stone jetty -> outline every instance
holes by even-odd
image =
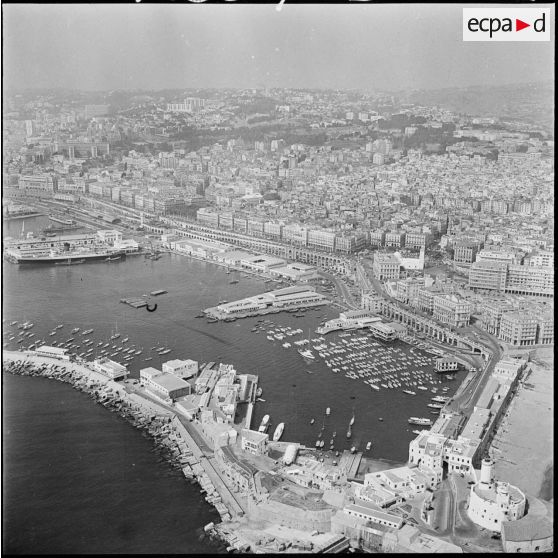
[[[143,399],[136,394],[128,393],[124,386],[82,365],[48,358],[40,357],[27,353],[3,351],[3,372],[15,375],[43,377],[67,383],[79,391],[86,393],[97,403],[118,414],[137,428],[143,431],[144,435],[152,439],[157,453],[174,468],[181,470],[186,480],[199,484],[207,502],[215,508],[223,521],[231,521],[230,512],[201,463],[200,451],[191,437],[186,435],[174,413]],[[216,535],[216,530],[212,528],[205,531],[210,535]]]

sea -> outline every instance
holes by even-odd
[[[129,364],[131,377],[139,377],[139,369],[177,358],[231,364],[240,373],[257,374],[263,393],[254,410],[252,428],[257,428],[264,415],[270,414],[272,427],[283,421],[285,425],[282,439],[313,447],[321,431],[324,440],[334,440],[338,452],[354,446],[363,452],[369,440],[373,449],[364,455],[391,464],[405,464],[414,427],[406,422],[410,416],[429,416],[430,390],[408,395],[397,389],[373,390],[360,379],[348,378],[340,368],[337,374],[318,356],[313,362],[300,356],[293,341],[318,338],[314,330],[321,322],[339,316],[339,309],[329,305],[310,310],[298,319],[291,312],[268,315],[266,325],[257,317],[208,324],[205,318],[196,318],[202,309],[276,288],[277,284],[211,263],[173,254],[164,254],[157,262],[137,255],[115,262],[88,263],[74,266],[19,266],[3,262],[3,340],[5,348],[17,349],[17,329],[11,322],[33,322],[34,339],[53,340],[80,339],[82,332],[72,335],[72,328],[93,329],[86,337],[93,341],[94,356],[116,331],[140,352]],[[224,549],[203,536],[203,525],[219,519],[217,512],[205,502],[197,486],[191,484],[157,454],[151,441],[125,421],[66,384],[40,378],[3,375],[4,492],[3,505],[3,550],[7,553],[221,553]],[[440,377],[433,372],[433,357],[398,340],[388,346],[378,342],[365,354],[379,366],[393,367],[397,355],[421,358],[421,364],[413,367],[436,383]],[[158,308],[152,313],[119,302],[123,298],[144,296]],[[26,218],[24,232],[42,230],[48,223],[48,217]],[[21,221],[4,222],[4,236],[20,237]],[[348,339],[331,332],[325,342],[339,345],[363,334],[354,331]],[[268,340],[269,329],[278,330],[303,332],[278,340]],[[442,380],[449,396],[455,392],[464,373],[460,372],[453,381]],[[351,417],[355,417],[350,441],[345,436]],[[162,357],[153,349],[165,346],[172,351]],[[169,292],[158,297],[148,294],[160,288]],[[345,355],[357,350],[348,346]],[[50,335],[60,323],[63,327]]]

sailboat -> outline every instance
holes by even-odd
[[[347,439],[350,439],[352,434],[352,428],[351,428],[354,423],[355,419],[354,412],[354,407],[353,409],[353,414],[351,419],[349,425],[347,433]]]
[[[110,339],[113,340],[118,338],[122,335],[118,332],[117,324],[116,322],[116,327],[115,332],[111,335]]]

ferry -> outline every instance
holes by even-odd
[[[258,429],[258,432],[263,433],[265,433],[268,427],[270,416],[266,414],[263,418],[261,423]]]
[[[278,441],[281,437],[283,433],[284,429],[284,423],[280,423],[275,430],[274,434],[273,435],[273,441]]]
[[[416,395],[416,392],[409,390],[404,389],[402,390],[405,394],[406,393],[410,395]]]
[[[433,424],[432,423],[431,419],[425,418],[415,417],[411,417],[407,420],[409,424],[414,424],[421,425],[430,426]]]

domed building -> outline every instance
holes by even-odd
[[[494,462],[490,459],[483,459],[481,466],[480,478],[478,482],[471,486],[468,504],[468,514],[471,520],[481,527],[500,533],[502,526],[502,522],[519,520],[525,515],[526,497],[518,488],[505,482],[495,481],[493,471]]]

